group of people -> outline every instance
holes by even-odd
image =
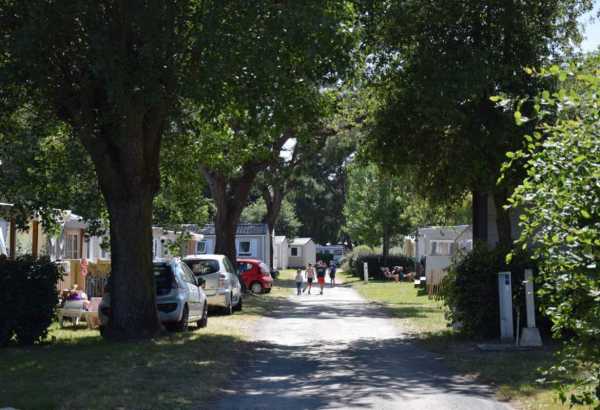
[[[387,279],[394,280],[397,282],[405,280],[408,281],[414,280],[415,275],[414,272],[410,272],[406,273],[403,266],[394,266],[391,270],[387,267],[381,268],[383,276]]]
[[[335,278],[337,266],[334,260],[330,260],[329,269],[327,265],[324,261],[318,260],[315,266],[309,263],[305,270],[299,269],[297,270],[295,279],[297,290],[297,295],[300,295],[305,292],[311,294],[312,287],[315,277],[320,288],[320,295],[323,295],[323,291],[325,286],[325,278],[328,270],[329,271],[330,285],[331,287],[335,287]],[[306,278],[306,286],[303,288],[302,286]]]

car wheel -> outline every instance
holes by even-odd
[[[258,282],[253,282],[250,287],[252,292],[256,294],[262,293],[263,292],[263,288],[261,284]]]
[[[182,332],[187,331],[188,328],[189,312],[187,305],[185,305],[183,310],[182,317],[180,321],[176,323],[174,327],[175,331]]]
[[[266,293],[270,293],[272,288],[268,288],[264,289],[264,292]]]
[[[197,322],[197,326],[200,328],[203,328],[207,326],[208,318],[208,306],[206,302],[204,305],[203,311],[203,315],[201,319]]]
[[[242,295],[241,296],[240,294],[238,303],[235,305],[234,310],[237,311],[241,311],[243,306],[243,302]]]
[[[231,315],[233,312],[232,297],[231,293],[228,298],[226,306],[223,308],[225,316],[226,315]]]

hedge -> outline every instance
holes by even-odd
[[[363,263],[368,263],[369,276],[378,279],[384,279],[381,269],[383,267],[387,267],[391,268],[395,266],[403,266],[405,272],[415,271],[415,262],[413,258],[401,255],[389,255],[385,264],[384,265],[383,256],[379,254],[370,254],[368,255],[362,255],[357,257],[353,262],[351,266],[351,270],[352,274],[359,277],[363,277]]]
[[[14,260],[0,259],[0,346],[5,346],[14,337],[19,345],[29,345],[40,341],[46,337],[48,328],[54,317],[58,299],[57,281],[62,277],[59,268],[47,258],[36,259],[31,256],[22,256]]]
[[[509,252],[509,248],[499,246],[491,250],[484,244],[478,244],[475,249],[458,262],[450,266],[449,273],[443,280],[440,295],[446,307],[446,316],[453,323],[460,324],[459,328],[462,333],[468,336],[483,339],[495,338],[500,336],[498,281],[498,272],[508,271],[512,273],[511,277],[513,300],[513,308],[520,311],[520,327],[526,326],[524,295],[524,270],[528,268],[537,272],[536,267],[527,254],[522,252],[514,256],[510,264],[506,263],[505,255]],[[538,312],[538,326],[546,330],[549,325],[549,321]],[[518,322],[514,320],[514,327]]]

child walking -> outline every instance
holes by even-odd
[[[324,262],[320,261],[317,264],[316,275],[317,273],[317,278],[320,289],[320,295],[323,295],[323,291],[325,283],[326,270],[326,266]]]
[[[315,271],[312,265],[313,264],[309,264],[306,270],[307,284],[305,288],[304,287],[303,292],[307,290],[308,288],[308,294],[311,294],[312,284],[314,279],[315,273]]]
[[[301,295],[302,290],[303,276],[302,271],[301,269],[297,269],[295,280],[297,289],[297,295]]]

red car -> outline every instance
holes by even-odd
[[[251,259],[237,259],[237,266],[240,277],[244,283],[245,287],[254,293],[269,293],[271,290],[273,280],[268,267],[265,263],[259,260]]]

